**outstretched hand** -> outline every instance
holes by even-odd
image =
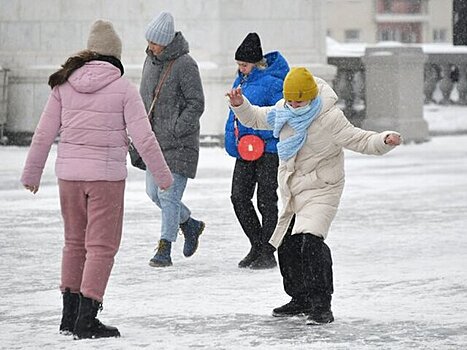
[[[39,189],[39,185],[26,185],[28,184],[24,185],[25,189],[29,190],[31,192],[34,194],[36,194],[37,193]]]
[[[228,93],[227,91],[226,96],[229,98],[231,106],[236,107],[237,107],[243,104],[244,100],[241,87],[231,89]]]
[[[384,142],[389,145],[396,146],[400,145],[402,142],[402,138],[399,134],[393,133],[386,135]]]

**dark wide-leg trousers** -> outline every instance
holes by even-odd
[[[302,301],[309,301],[316,304],[330,305],[331,297],[333,290],[333,283],[332,262],[331,253],[329,248],[320,237],[307,233],[291,235],[294,221],[293,219],[281,246],[278,249],[278,254],[279,264],[285,292],[293,298]]]

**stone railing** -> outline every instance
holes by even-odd
[[[424,51],[427,56],[427,60],[425,64],[424,83],[425,103],[450,104],[467,105],[467,47],[463,47],[457,50],[453,50],[445,52],[430,51],[427,47]]]
[[[328,57],[328,64],[335,65],[337,68],[337,72],[334,80],[333,81],[333,87],[339,98],[339,103],[348,119],[356,126],[360,126],[365,116],[365,70],[362,57],[343,56],[341,57]]]
[[[457,47],[450,45],[425,44],[421,46],[426,57],[424,73],[424,97],[425,103],[444,104],[467,105],[467,47]],[[328,50],[328,64],[337,66],[337,73],[332,85],[339,97],[339,102],[347,116],[355,125],[360,126],[366,114],[365,93],[365,67],[362,59],[365,53],[365,45],[343,45]]]

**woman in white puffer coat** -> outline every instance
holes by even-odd
[[[302,67],[293,67],[284,81],[283,98],[274,107],[259,107],[251,105],[243,96],[240,88],[234,89],[227,93],[230,100],[230,106],[243,125],[257,129],[272,129],[280,141],[277,146],[280,159],[278,181],[283,206],[277,226],[269,243],[278,249],[279,264],[283,278],[285,292],[293,298],[290,302],[273,310],[273,316],[291,316],[299,314],[308,314],[308,324],[330,323],[334,320],[331,308],[331,297],[333,290],[331,253],[324,241],[337,211],[344,185],[344,148],[365,154],[382,155],[388,152],[401,143],[401,136],[395,131],[376,132],[363,130],[352,125],[336,105],[337,96],[330,86],[320,78],[315,79],[307,69]]]

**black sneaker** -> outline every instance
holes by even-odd
[[[306,314],[311,312],[312,308],[311,304],[303,301],[300,301],[296,299],[292,299],[290,302],[280,307],[273,309],[272,315],[275,317],[287,317]]]
[[[334,319],[333,314],[331,310],[325,310],[323,311],[314,311],[309,314],[307,320],[307,325],[319,325],[331,323],[335,320]]]

